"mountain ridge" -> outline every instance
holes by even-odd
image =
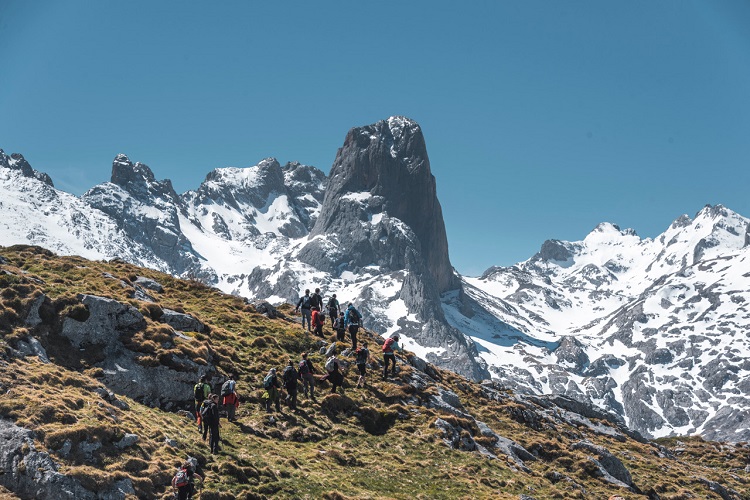
[[[3,242],[40,244],[58,252],[98,259],[119,258],[156,269],[203,280],[235,295],[265,299],[275,303],[294,302],[302,289],[318,287],[362,307],[368,327],[386,336],[399,331],[407,347],[428,361],[478,380],[490,378],[526,394],[556,393],[615,412],[646,437],[700,432],[717,439],[748,440],[737,419],[749,416],[750,402],[742,392],[750,383],[750,374],[739,361],[747,357],[742,330],[750,326],[746,310],[748,220],[720,205],[703,207],[694,218],[680,215],[659,237],[640,239],[635,231],[602,222],[580,242],[546,240],[536,255],[514,266],[490,268],[479,277],[460,277],[450,264],[442,215],[421,129],[408,118],[392,117],[372,125],[353,128],[346,137],[329,176],[313,167],[266,158],[253,167],[214,169],[197,189],[177,195],[168,180],[158,182],[149,167],[119,154],[113,163],[113,182],[95,186],[79,199],[57,190],[26,163],[17,168],[0,168],[0,182],[10,198],[0,205]],[[719,360],[720,355],[736,361],[727,365]],[[681,375],[661,375],[667,367]]]

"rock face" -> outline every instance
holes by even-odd
[[[486,367],[477,361],[476,347],[446,321],[441,306],[439,294],[462,287],[450,263],[444,223],[422,131],[417,123],[403,117],[392,117],[372,125],[354,128],[349,131],[333,165],[320,216],[310,234],[308,243],[297,255],[299,260],[335,276],[348,272],[358,274],[372,269],[381,275],[399,273],[400,289],[398,296],[419,321],[399,323],[398,330],[421,345],[442,350],[441,354],[427,356],[430,360],[477,380],[488,377]],[[359,297],[368,303],[372,301],[366,293]],[[373,328],[383,330],[386,325],[375,324]]]
[[[190,242],[181,231],[179,216],[181,202],[174,190],[170,180],[157,181],[149,167],[139,162],[134,165],[126,155],[120,154],[113,160],[111,183],[95,186],[83,195],[82,199],[92,206],[109,215],[132,240],[150,249],[158,257],[169,263],[178,275],[190,270],[200,268],[199,259],[195,256]]]
[[[0,419],[0,476],[0,484],[24,499],[52,498],[70,500],[119,500],[135,493],[130,479],[121,480],[106,491],[94,492],[88,490],[76,479],[64,475],[58,472],[58,466],[48,453],[37,451],[34,442],[34,432],[16,425],[10,420]]]
[[[320,216],[309,237],[339,235],[337,258],[327,263],[330,272],[343,269],[355,271],[369,265],[376,264],[393,271],[424,264],[418,271],[424,271],[431,279],[438,293],[458,288],[459,284],[449,260],[447,240],[441,207],[437,199],[435,179],[432,175],[423,134],[417,123],[404,117],[393,117],[372,125],[350,129],[333,165]],[[316,259],[315,250],[300,253],[301,260],[317,263],[325,259]]]
[[[54,187],[52,180],[48,174],[37,171],[33,169],[25,158],[20,153],[14,153],[9,156],[5,154],[1,148],[0,151],[0,167],[4,167],[10,169],[19,171],[24,177],[36,179],[51,187]]]
[[[167,364],[140,363],[141,354],[128,348],[127,338],[145,328],[146,322],[141,313],[131,306],[111,299],[89,295],[82,295],[78,298],[86,308],[86,317],[64,317],[60,334],[70,342],[70,348],[73,352],[84,351],[89,352],[92,364],[103,370],[102,382],[114,393],[125,395],[150,406],[168,409],[184,404],[184,394],[189,394],[199,374],[212,373],[212,367],[199,365],[184,355],[173,354],[161,361]],[[200,331],[206,327],[191,316],[175,313],[169,317],[186,330]],[[62,348],[60,343],[56,343],[57,355],[66,355],[58,351]]]
[[[244,240],[249,236],[258,237],[267,232],[275,232],[288,238],[299,238],[307,235],[315,220],[326,184],[325,175],[319,169],[291,162],[282,168],[276,158],[267,158],[251,168],[219,168],[210,172],[197,191],[186,193],[184,200],[194,213],[192,220],[201,220],[201,225],[229,240]]]

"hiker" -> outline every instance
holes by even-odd
[[[361,323],[362,317],[358,310],[354,306],[351,302],[348,305],[345,315],[345,323],[348,328],[352,343],[352,350],[356,350],[357,346],[357,333],[359,329]]]
[[[325,367],[327,374],[322,377],[321,380],[328,380],[332,385],[331,394],[336,393],[337,388],[343,386],[344,377],[340,370],[340,363],[334,354],[326,362]]]
[[[339,317],[340,307],[336,294],[334,293],[326,305],[331,322],[333,329],[334,327],[335,320]]]
[[[382,350],[383,350],[384,364],[383,379],[387,379],[388,367],[390,361],[393,365],[392,372],[392,376],[395,376],[396,364],[395,351],[403,349],[398,345],[399,335],[395,333],[392,337],[387,339],[383,345]]]
[[[264,399],[267,413],[271,413],[271,404],[274,403],[277,412],[281,413],[280,402],[280,389],[281,387],[278,380],[275,368],[271,368],[263,381],[263,386],[265,390],[262,399]]]
[[[346,330],[344,313],[340,312],[338,317],[335,321],[333,327],[336,332],[337,340],[340,342],[344,342],[345,338],[345,334]]]
[[[229,422],[235,422],[235,411],[239,404],[239,399],[236,393],[236,383],[234,379],[234,375],[230,373],[227,380],[222,384],[221,391],[222,404],[227,413],[227,418]]]
[[[196,477],[203,481],[203,477],[196,473],[193,468],[193,464],[189,461],[185,461],[178,470],[172,480],[172,485],[176,500],[186,500],[191,499],[194,492],[194,478]]]
[[[211,387],[207,382],[207,377],[204,373],[199,379],[198,383],[194,387],[194,402],[195,414],[199,433],[202,429],[202,420],[200,414],[200,408],[202,404],[208,397],[211,391]]]
[[[321,338],[325,338],[323,333],[324,317],[320,312],[319,308],[317,306],[313,306],[312,309],[312,316],[311,316],[314,333]]]
[[[297,382],[300,376],[296,369],[295,369],[293,360],[289,358],[288,364],[282,373],[282,377],[287,394],[285,399],[289,405],[291,410],[296,410],[298,389]]]
[[[356,362],[359,372],[359,378],[356,387],[365,387],[366,377],[366,365],[369,360],[370,354],[366,342],[362,342],[361,347],[356,350]]]
[[[322,297],[320,293],[320,289],[316,288],[314,293],[312,294],[311,299],[311,305],[318,308],[319,311],[322,311],[323,307],[323,301]]]
[[[310,332],[311,330],[311,312],[312,304],[310,294],[310,289],[305,289],[305,295],[300,298],[295,309],[295,312],[301,312],[302,318],[302,329],[305,330],[305,324],[307,321],[307,331]]]
[[[308,397],[308,385],[309,387],[309,393],[311,401],[315,401],[314,390],[315,380],[313,374],[316,373],[311,361],[309,361],[307,353],[301,353],[301,360],[298,365],[299,369],[298,372],[303,383],[303,390],[305,397]]]
[[[209,445],[211,454],[218,453],[220,437],[219,432],[220,425],[219,404],[219,394],[210,394],[208,398],[201,407],[201,417],[204,423],[204,427],[203,440],[205,441],[208,433],[209,435]]]

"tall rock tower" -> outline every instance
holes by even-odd
[[[346,272],[357,274],[377,272],[382,275],[392,274],[394,283],[400,281],[400,298],[417,320],[399,323],[400,330],[420,344],[437,352],[431,360],[475,379],[489,378],[484,365],[479,362],[474,344],[445,320],[440,301],[440,293],[461,288],[461,284],[450,263],[444,222],[421,128],[416,122],[404,117],[393,117],[370,125],[351,129],[338,153],[330,173],[321,212],[305,246],[297,255],[300,260],[336,276]]]

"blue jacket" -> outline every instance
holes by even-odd
[[[346,312],[345,310],[344,322],[347,327],[349,324],[361,325],[361,313],[352,305],[348,305]],[[354,316],[349,314],[353,310],[355,311],[356,315],[360,319],[355,321],[350,320],[350,316]]]

